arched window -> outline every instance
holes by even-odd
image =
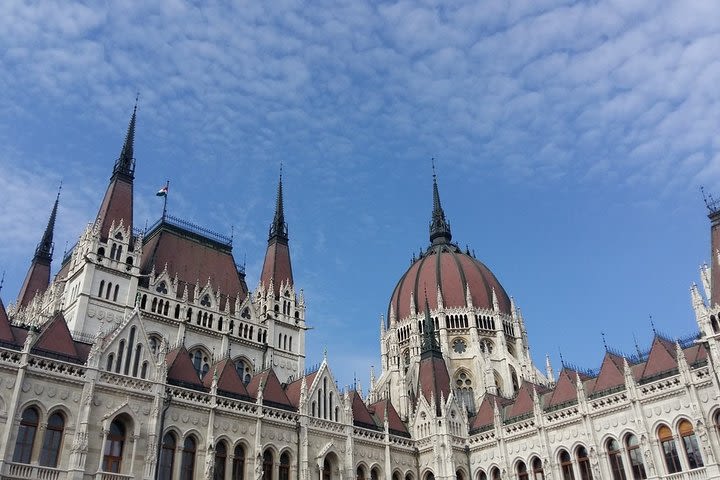
[[[488,480],[486,473],[481,470],[481,471],[478,472],[478,476],[477,480]]]
[[[194,474],[195,457],[197,445],[193,436],[188,436],[184,442],[182,451],[180,475],[180,480],[193,480]]]
[[[625,444],[630,464],[633,477],[634,480],[643,480],[647,478],[644,466],[642,453],[640,450],[639,442],[636,436],[629,433],[625,440]]]
[[[141,368],[141,372],[140,375],[141,379],[145,379],[147,378],[147,374],[148,362],[146,361],[144,361]]]
[[[114,358],[114,354],[110,353],[107,359],[106,370],[110,372],[113,368]]]
[[[192,360],[193,365],[199,377],[202,378],[209,370],[208,357],[202,350],[198,349],[193,351],[190,355]]]
[[[606,448],[610,465],[611,472],[614,480],[626,480],[626,477],[619,445],[615,439],[609,439],[606,444]]]
[[[34,407],[29,407],[24,410],[22,414],[13,456],[13,462],[19,463],[30,464],[35,436],[37,431],[39,420],[39,415],[38,410]]]
[[[145,308],[146,310],[147,297],[146,293],[145,295],[144,293],[142,296],[140,308],[144,310]]]
[[[105,445],[103,457],[103,472],[120,473],[124,446],[126,439],[126,430],[125,425],[117,419],[112,421],[108,435],[105,441]]]
[[[114,285],[110,282],[108,282],[106,291],[105,298],[108,299],[110,298],[111,291],[112,289],[112,285]]]
[[[104,289],[105,283],[104,279],[103,281],[102,279],[99,286],[98,295],[98,297],[102,297]]]
[[[455,381],[457,396],[461,403],[464,403],[468,411],[475,413],[474,396],[472,383],[472,379],[468,372],[461,370],[457,375]]]
[[[371,471],[370,476],[370,480],[378,480],[379,478],[379,473],[377,468],[372,468]]]
[[[117,283],[114,288],[113,299],[113,301],[117,302],[119,291],[119,286]]]
[[[714,333],[718,333],[719,331],[718,322],[715,316],[713,315],[712,314],[710,318],[711,322],[711,325]]]
[[[563,480],[575,480],[572,462],[570,455],[566,450],[562,450],[559,455],[560,464],[561,468],[562,476]]]
[[[674,438],[673,437],[672,432],[668,426],[662,425],[658,430],[658,439],[661,443],[661,447],[668,473],[676,473],[682,470],[680,463]]]
[[[244,480],[245,458],[245,454],[243,446],[238,444],[234,450],[234,454],[232,472],[232,480]]]
[[[492,480],[501,480],[501,474],[499,468],[495,467],[491,472],[491,476]]]
[[[678,424],[678,429],[682,442],[690,469],[700,468],[704,466],[697,440],[692,424],[687,420],[683,420]]]
[[[60,413],[54,413],[49,417],[47,427],[44,435],[42,447],[40,454],[39,462],[40,466],[57,467],[62,440],[64,427],[64,416]]]
[[[576,455],[580,472],[580,476],[582,480],[593,480],[592,472],[591,467],[586,448],[581,446],[576,449]]]
[[[137,377],[138,375],[138,371],[140,363],[139,364],[141,357],[142,345],[141,344],[137,344],[136,348],[134,361],[133,365],[132,376]]]
[[[225,442],[222,441],[217,444],[215,451],[214,474],[214,480],[224,480],[225,478],[226,467],[227,453],[227,448]]]
[[[365,471],[362,465],[359,465],[356,470],[356,480],[365,480]]]
[[[158,476],[159,480],[172,480],[174,461],[176,446],[176,436],[171,432],[167,432],[163,437],[161,449],[160,463],[158,469]]]
[[[284,452],[280,457],[279,476],[279,480],[289,480],[290,470],[290,456],[288,452]]]
[[[269,450],[265,450],[263,457],[263,473],[262,480],[272,480],[273,476],[273,467],[274,461],[272,452]]]
[[[531,462],[533,476],[533,480],[544,480],[545,478],[542,462],[539,457],[535,457]]]
[[[517,465],[517,472],[518,480],[527,480],[530,478],[529,477],[526,465],[523,461],[519,461]]]

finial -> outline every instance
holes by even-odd
[[[232,245],[234,238],[234,225],[235,224],[231,225],[231,233],[230,242]]]
[[[658,333],[651,314],[649,314],[649,319],[651,326],[653,332],[656,337],[658,335]]]
[[[718,201],[709,193],[706,193],[704,187],[700,185],[700,189],[703,200],[708,210],[711,214],[717,213],[720,209],[720,205],[718,205]]]
[[[606,339],[604,331],[601,331],[601,335],[603,344],[606,352],[610,351],[609,350],[606,341]]]
[[[559,354],[561,362],[562,367],[565,368],[566,366],[566,364],[561,350],[559,348]]]
[[[636,336],[634,332],[633,335],[634,345],[639,359],[642,355],[641,348],[640,350]]]
[[[276,204],[274,217],[269,230],[269,240],[276,238],[286,243],[288,239],[288,231],[284,216],[282,171],[282,162],[281,165],[276,197]]]
[[[328,350],[327,352],[327,347],[325,346],[323,350],[323,358],[326,362],[327,358],[327,356]]]
[[[440,244],[449,243],[452,238],[450,226],[445,217],[445,215],[441,205],[437,181],[437,177],[435,169],[434,157],[432,160],[433,182],[433,207],[430,225],[430,238],[431,244]]]
[[[4,270],[3,269],[2,276],[0,279],[0,294],[2,290],[4,284],[5,276],[6,271]]]
[[[434,180],[436,177],[435,164],[435,160],[433,156],[431,159],[432,172],[433,178]]]

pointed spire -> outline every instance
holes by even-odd
[[[38,293],[42,294],[47,288],[50,283],[50,267],[52,260],[54,247],[53,238],[60,194],[62,187],[61,183],[45,230],[41,240],[37,245],[32,262],[18,296],[17,307],[25,307],[33,298]]]
[[[433,208],[430,226],[430,240],[432,244],[438,244],[449,243],[452,238],[450,226],[445,217],[445,214],[441,205],[434,163],[434,159],[432,159],[433,179]]]
[[[276,204],[274,217],[269,232],[269,240],[276,238],[287,241],[288,239],[288,231],[284,216],[282,172],[282,163],[280,169],[280,173],[276,197]]]
[[[434,329],[434,323],[430,315],[430,310],[426,293],[425,298],[425,317],[423,323],[422,357],[437,355],[441,356],[440,348]]]
[[[130,121],[128,127],[125,139],[120,155],[115,164],[113,171],[113,176],[121,175],[133,179],[134,177],[134,142],[137,106],[139,97],[138,93],[135,103]]]
[[[550,356],[546,354],[546,374],[547,378],[550,383],[554,383],[555,382],[554,371],[551,364]]]

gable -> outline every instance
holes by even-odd
[[[622,358],[607,351],[599,373],[593,386],[592,390],[588,390],[592,393],[602,392],[612,388],[621,386],[625,384],[624,371],[624,367]]]
[[[675,358],[675,348],[672,343],[656,336],[644,367],[641,378],[644,379],[670,371],[677,368],[677,362]]]
[[[248,392],[239,375],[233,363],[230,359],[224,359],[219,362],[209,369],[209,373],[204,376],[203,384],[207,389],[211,388],[213,380],[213,376],[210,372],[217,371],[218,377],[217,387],[219,395],[228,394],[234,396],[249,397]]]
[[[368,411],[372,411],[377,419],[377,424],[380,425],[384,424],[386,411],[387,411],[388,423],[388,427],[392,434],[393,433],[403,435],[408,435],[409,433],[406,426],[405,426],[396,410],[392,404],[388,399],[384,399],[373,404],[368,407]]]
[[[547,404],[548,407],[562,404],[577,399],[576,378],[577,374],[570,370],[564,368],[560,373],[558,380]]]
[[[174,382],[182,386],[187,386],[193,388],[204,387],[190,359],[189,353],[183,345],[168,353],[166,357],[166,362],[168,366],[168,372],[167,376],[170,383]]]
[[[135,310],[118,328],[104,338],[100,364],[100,368],[107,371],[139,378],[152,379],[157,375],[157,357],[151,350],[148,336],[138,310]],[[156,345],[157,350],[161,347]]]
[[[534,407],[532,395],[532,384],[524,381],[519,390],[519,392],[514,402],[510,407],[508,411],[508,418],[520,416],[533,412]]]
[[[354,424],[357,426],[376,429],[377,427],[374,420],[370,414],[364,402],[357,391],[350,391],[351,399],[351,406]]]
[[[493,403],[494,397],[490,394],[485,394],[476,414],[471,423],[471,431],[485,427],[494,424],[494,408]]]
[[[46,353],[50,353],[63,356],[75,360],[80,360],[79,354],[62,313],[58,313],[45,327],[40,334],[31,350],[40,354]]]

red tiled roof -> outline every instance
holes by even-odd
[[[276,239],[271,239],[268,245],[260,279],[267,289],[272,279],[275,296],[279,295],[280,284],[283,282],[293,284],[293,278],[289,246],[285,243]]]
[[[493,273],[481,262],[459,250],[455,245],[450,244],[434,245],[406,271],[396,286],[390,302],[399,320],[410,316],[410,294],[413,293],[418,313],[425,312],[424,292],[427,291],[428,303],[431,310],[438,308],[436,291],[439,285],[442,294],[444,306],[448,308],[466,306],[465,284],[470,289],[473,305],[477,307],[493,309],[492,292],[494,288],[501,312],[511,314],[509,297]],[[388,322],[390,314],[388,310]]]
[[[385,411],[387,408],[388,418],[388,425],[390,430],[403,434],[407,434],[409,433],[406,426],[405,426],[396,410],[392,404],[388,399],[384,399],[370,405],[367,411],[372,411],[377,419],[376,425],[384,425],[385,415]]]
[[[707,351],[704,345],[700,344],[696,344],[684,349],[684,352],[688,366],[698,362],[707,360]]]
[[[43,294],[48,287],[50,282],[50,264],[42,261],[36,261],[34,260],[29,269],[18,296],[17,304],[20,308],[27,306],[37,294]]]
[[[33,351],[40,350],[40,355],[43,351],[62,355],[79,360],[81,357],[76,347],[76,343],[73,339],[68,328],[66,321],[62,313],[57,313],[49,323],[45,325],[32,348]]]
[[[194,386],[200,387],[204,386],[193,365],[188,352],[183,345],[167,353],[165,360],[168,367],[168,380],[173,380]]]
[[[510,407],[508,413],[508,418],[510,418],[526,414],[532,412],[534,408],[533,396],[534,394],[534,384],[524,381],[520,387],[514,402]]]
[[[98,213],[96,222],[100,224],[100,234],[102,239],[107,239],[109,234],[110,227],[114,221],[116,227],[122,221],[125,228],[132,227],[133,217],[133,187],[132,182],[117,178],[113,178],[110,183],[106,192]]]
[[[577,373],[564,367],[558,376],[558,380],[547,403],[548,407],[557,405],[577,399],[577,392],[576,385]]]
[[[303,378],[305,379],[306,383],[308,389],[311,388],[313,382],[318,372],[319,371],[315,371],[288,384],[285,390],[287,396],[292,405],[296,408],[299,407],[300,396],[302,385]]]
[[[358,426],[372,428],[377,426],[374,419],[370,414],[363,400],[357,391],[352,391],[349,393],[351,396],[351,405],[354,423]]]
[[[450,392],[450,380],[446,364],[442,358],[434,355],[424,358],[421,357],[418,376],[419,389],[429,403],[433,395],[436,403],[438,412],[440,412],[441,406],[441,396],[447,400]]]
[[[6,310],[4,305],[2,299],[0,299],[0,340],[11,343],[15,343],[15,340]]]
[[[247,287],[244,281],[238,273],[234,259],[230,251],[213,245],[210,241],[204,242],[196,235],[189,233],[185,236],[178,227],[163,224],[146,238],[143,248],[143,257],[141,261],[141,270],[146,274],[150,272],[154,265],[156,272],[162,271],[166,265],[171,276],[177,275],[179,281],[177,296],[182,296],[185,284],[187,286],[190,299],[194,300],[194,291],[197,280],[204,286],[209,277],[212,287],[220,290],[222,296],[221,303],[221,309],[226,298],[230,298],[230,311],[234,310],[235,296],[240,295],[241,302],[247,295]]]
[[[210,368],[203,380],[203,385],[210,390],[212,384],[214,372],[217,370],[218,378],[218,390],[241,396],[249,397],[248,392],[239,375],[233,363],[230,359],[225,359],[220,361]]]
[[[592,390],[588,390],[588,393],[595,393],[603,391],[623,385],[625,383],[623,358],[617,355],[607,352],[605,355],[600,371],[593,386]]]
[[[272,403],[282,407],[293,407],[275,373],[273,369],[268,369],[253,376],[247,386],[247,390],[250,396],[257,399],[259,386],[263,384],[263,404]]]
[[[647,378],[677,368],[677,362],[675,356],[675,345],[671,342],[656,335],[642,373],[641,378]]]
[[[502,410],[503,405],[508,405],[512,401],[487,393],[483,397],[479,407],[475,415],[471,421],[470,429],[473,430],[479,429],[486,426],[494,424],[494,406],[496,402]]]

